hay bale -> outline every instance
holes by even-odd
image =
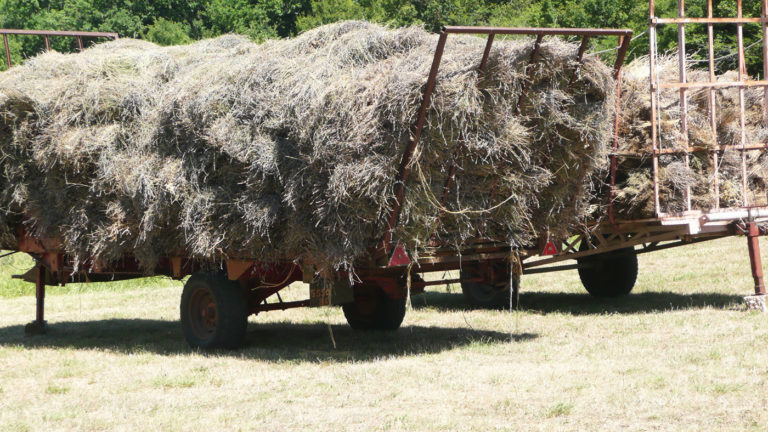
[[[15,159],[2,160],[3,182],[16,192],[1,196],[3,204],[39,235],[60,237],[71,257],[83,261],[92,257],[108,262],[132,254],[149,273],[160,256],[181,252],[213,264],[225,256],[301,260],[325,269],[350,268],[383,236],[400,156],[411,135],[437,38],[417,27],[392,30],[365,22],[351,21],[321,27],[293,39],[255,44],[240,36],[225,36],[184,46],[162,48],[146,42],[123,39],[98,45],[76,54],[45,53],[0,75],[0,94],[12,100],[18,93],[31,102],[31,127],[4,120],[0,151],[11,153]],[[524,103],[516,110],[533,44],[529,41],[497,41],[488,61],[487,73],[479,80],[476,71],[485,41],[472,37],[449,38],[418,155],[395,237],[416,255],[435,233],[437,240],[458,246],[481,235],[523,246],[542,231],[569,232],[587,216],[595,178],[602,177],[610,131],[614,85],[609,67],[588,55],[571,90],[566,88],[575,66],[577,46],[554,39],[543,42]],[[456,178],[439,227],[436,197],[442,196],[447,164],[458,153]],[[0,215],[0,225],[12,226],[21,220]],[[10,105],[3,104],[1,115],[11,112]]]

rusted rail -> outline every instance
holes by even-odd
[[[8,39],[9,35],[39,36],[44,38],[45,46],[46,51],[50,51],[50,37],[72,37],[77,39],[79,51],[84,48],[83,42],[83,38],[109,38],[115,40],[119,38],[118,33],[108,32],[91,32],[69,31],[41,30],[11,29],[0,29],[0,33],[3,37],[6,62],[8,68],[12,67],[12,63]]]

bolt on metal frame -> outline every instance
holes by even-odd
[[[719,183],[721,175],[719,168],[720,159],[724,151],[734,150],[741,152],[741,190],[743,198],[742,207],[755,206],[749,199],[748,177],[746,159],[747,151],[768,149],[768,143],[747,145],[745,118],[745,89],[761,86],[764,90],[764,120],[768,126],[768,54],[768,0],[762,0],[762,12],[760,18],[743,16],[742,0],[737,0],[737,17],[713,17],[712,0],[707,0],[707,17],[685,17],[685,0],[677,0],[677,18],[660,18],[655,15],[655,0],[649,0],[650,21],[649,28],[650,50],[650,78],[652,159],[653,167],[654,206],[657,217],[662,218],[670,215],[663,211],[659,188],[659,157],[664,154],[675,155],[683,155],[686,166],[690,166],[691,154],[707,152],[713,163],[712,188],[714,195],[713,210],[720,209],[720,196]],[[737,26],[738,81],[716,81],[714,61],[714,25],[730,24]],[[714,140],[711,148],[691,147],[688,141],[688,96],[687,91],[693,89],[709,89],[709,121]],[[689,82],[686,73],[686,28],[687,24],[707,24],[708,62],[709,81],[704,82]],[[740,143],[720,145],[717,136],[716,90],[726,88],[737,88],[739,93],[739,113]],[[675,89],[679,91],[681,113],[680,120],[680,131],[684,149],[663,148],[660,135],[660,116],[659,105],[660,91],[665,89]],[[679,82],[660,82],[656,61],[658,55],[657,26],[668,24],[677,25],[678,31],[678,54]],[[746,73],[745,52],[743,37],[743,24],[761,24],[763,33],[763,80],[750,80]],[[688,212],[701,209],[693,209],[691,203],[691,187],[687,186],[685,192],[685,207]]]
[[[119,38],[118,33],[108,32],[90,32],[68,31],[34,30],[12,29],[0,29],[0,33],[3,37],[6,63],[9,69],[12,65],[11,56],[9,47],[8,36],[13,35],[41,36],[44,38],[46,51],[50,51],[50,37],[73,37],[77,39],[78,43],[78,48],[81,52],[84,47],[83,42],[83,38],[110,38],[114,40]]]

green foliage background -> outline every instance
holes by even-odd
[[[637,37],[648,29],[648,0],[340,0],[169,0],[147,1],[123,0],[0,0],[0,27],[9,28],[100,31],[114,31],[125,37],[144,38],[163,45],[182,44],[198,39],[229,33],[245,34],[257,41],[273,38],[285,38],[324,24],[347,19],[364,19],[394,26],[417,24],[436,32],[444,25],[470,25],[568,27],[599,27],[632,28]],[[715,31],[716,57],[724,57],[716,64],[721,71],[735,68],[737,59],[733,54],[736,36],[736,26],[717,25]],[[16,63],[39,52],[44,46],[40,37],[9,37],[11,55]],[[706,59],[706,27],[689,26],[687,52],[695,58]],[[659,33],[660,52],[676,49],[677,26],[664,26]],[[757,76],[762,70],[760,43],[747,50],[746,55],[750,73]],[[715,16],[736,16],[736,0],[713,0]],[[688,16],[706,16],[706,0],[687,0],[686,5]],[[759,25],[744,25],[745,46],[758,42],[763,34]],[[658,16],[675,16],[676,0],[656,0]],[[631,58],[648,53],[648,34],[643,34],[632,45]],[[760,16],[761,0],[744,0],[744,16]],[[66,51],[74,48],[75,40],[55,37],[52,41],[53,49]],[[591,48],[594,52],[609,49],[615,45],[615,40],[593,40]]]

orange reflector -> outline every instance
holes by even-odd
[[[555,255],[559,252],[554,242],[550,241],[549,241],[544,248],[544,249],[541,254],[543,256],[551,255]]]
[[[395,249],[388,263],[388,267],[392,267],[403,266],[410,264],[410,260],[402,246],[398,245]]]

